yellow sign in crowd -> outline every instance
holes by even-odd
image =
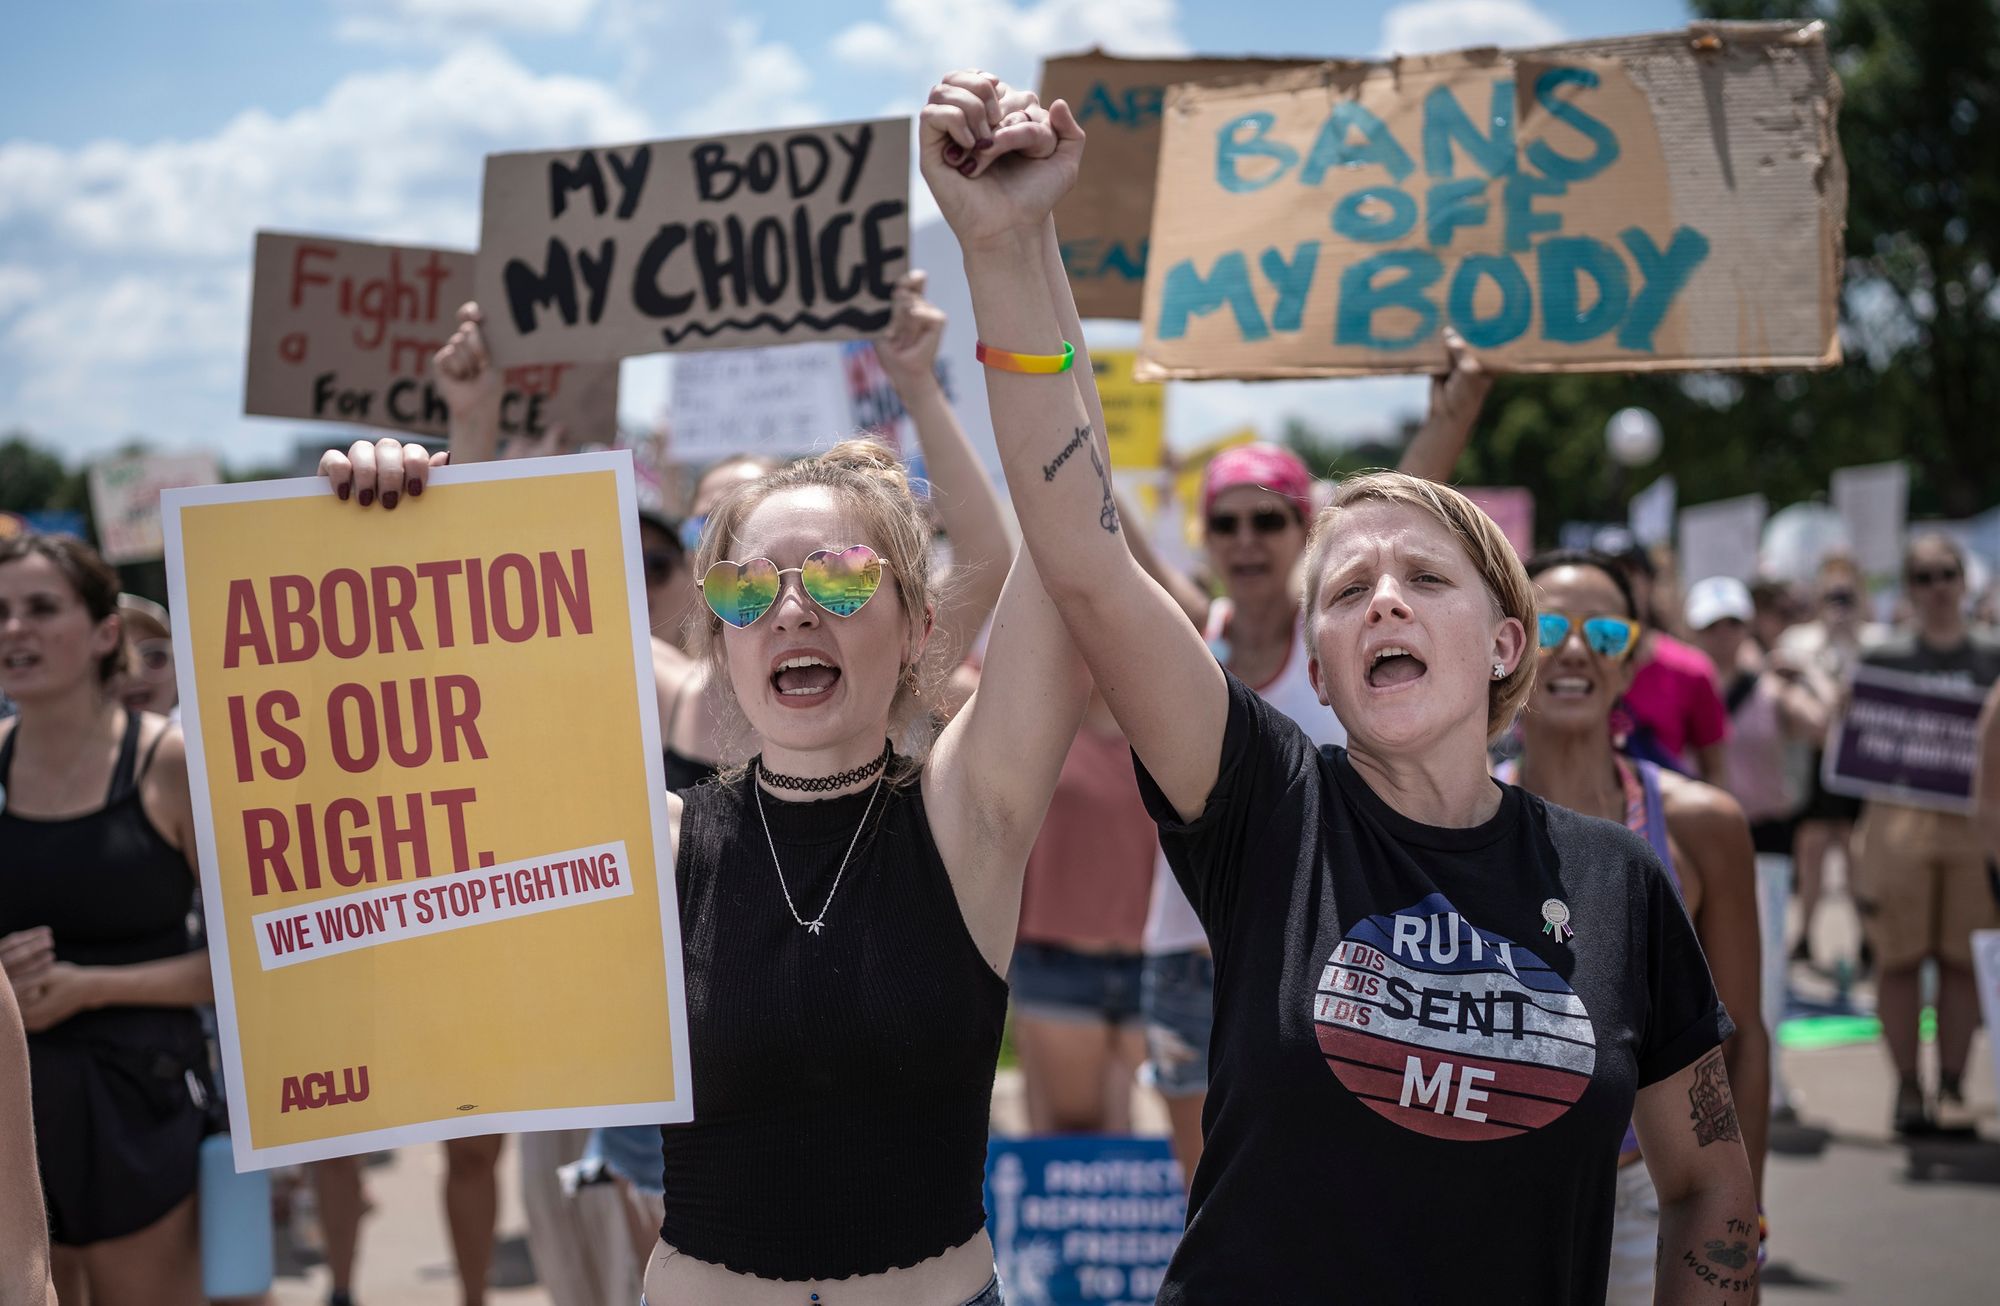
[[[172,491],[165,512],[184,715],[237,1166],[257,1168],[430,1139],[510,1131],[691,1119],[681,958],[629,455],[597,454],[439,471],[421,513],[363,515],[337,502],[320,479]]]

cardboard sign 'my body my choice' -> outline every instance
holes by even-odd
[[[335,421],[427,435],[446,434],[449,412],[429,376],[430,359],[454,331],[458,307],[474,297],[474,256],[468,252],[419,246],[396,246],[260,231],[256,241],[244,412],[248,415]],[[582,365],[558,358],[545,366],[509,366],[503,370],[502,433],[538,437],[559,423],[579,442],[615,439],[619,376],[615,363]]]
[[[509,362],[606,359],[667,351],[852,338],[877,332],[888,324],[892,286],[908,261],[909,120],[889,119],[711,138],[487,157],[478,285],[495,354]]]
[[[424,498],[391,515],[337,503],[319,479],[168,492],[164,499],[177,657],[237,1167],[259,1168],[434,1138],[691,1118],[681,957],[629,453],[444,468]]]
[[[1846,180],[1832,121],[1838,97],[1819,26],[1726,26],[1514,52],[1480,50],[1375,63],[1328,64],[1222,88],[1181,87],[1168,98],[1145,288],[1141,376],[1263,378],[1444,369],[1443,326],[1453,326],[1498,370],[1535,371],[1827,366],[1839,360],[1836,317]]]

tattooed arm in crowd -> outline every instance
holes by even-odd
[[[1723,1053],[1718,1047],[1676,1075],[1640,1090],[1633,1120],[1660,1205],[1660,1245],[1655,1300],[1662,1306],[1740,1306],[1757,1301],[1759,1233],[1757,1204]]]

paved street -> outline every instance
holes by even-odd
[[[1879,1042],[1783,1052],[1783,1066],[1802,1113],[1802,1123],[1775,1129],[1766,1187],[1775,1245],[1764,1300],[1776,1303],[1864,1303],[1868,1306],[1966,1306],[2000,1301],[2000,1135],[1991,1053],[1982,1032],[1967,1089],[1979,1118],[1980,1138],[1900,1142],[1889,1131],[1890,1073]],[[437,1146],[405,1149],[367,1172],[376,1214],[367,1222],[357,1296],[361,1306],[455,1306],[457,1296],[438,1195],[444,1157]],[[498,1306],[552,1303],[528,1255],[520,1194],[518,1139],[506,1150],[502,1238],[489,1300]],[[308,1255],[291,1259],[275,1293],[279,1306],[315,1306],[324,1300],[326,1279]],[[1856,933],[1844,900],[1833,900],[1815,932],[1819,956],[1851,956]],[[1005,1071],[996,1089],[995,1129],[1021,1133],[1025,1124],[1018,1071]],[[1794,965],[1793,987],[1805,1003],[1833,1007],[1842,997],[1830,972]],[[1165,1131],[1158,1101],[1143,1089],[1138,1116],[1142,1129]],[[1848,996],[1862,1008],[1873,1002],[1865,983]]]

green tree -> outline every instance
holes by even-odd
[[[1684,504],[1758,491],[1776,506],[1821,495],[1839,467],[1900,458],[1910,461],[1912,515],[1967,516],[2000,501],[2000,284],[2000,0],[1690,0],[1703,19],[1826,20],[1834,65],[1844,85],[1838,128],[1849,180],[1841,331],[1847,362],[1823,373],[1509,376],[1501,378],[1457,477],[1462,483],[1523,485],[1537,494],[1539,534],[1551,540],[1563,520],[1623,517],[1625,496],[1664,472],[1675,475]],[[1630,404],[1656,413],[1666,435],[1661,457],[1651,466],[1621,472],[1610,464],[1602,433],[1610,414]],[[1301,431],[1293,444],[1321,448],[1313,432]]]
[[[87,482],[84,472],[68,470],[57,456],[37,444],[27,432],[16,430],[0,439],[0,510],[22,512],[69,509],[89,513]]]

